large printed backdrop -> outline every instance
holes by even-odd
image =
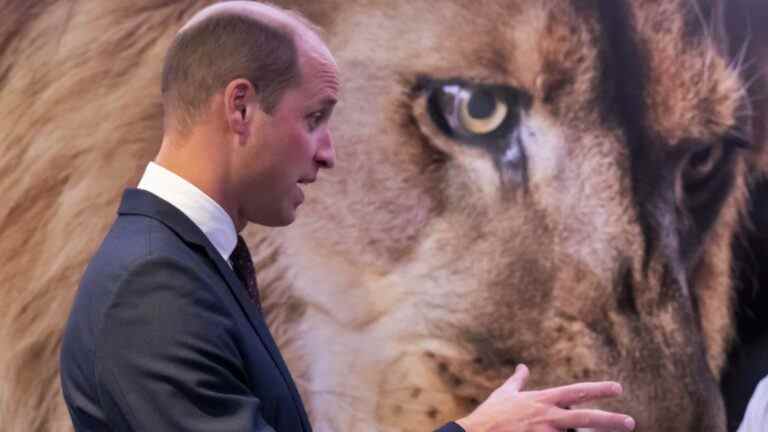
[[[765,33],[758,25],[758,1],[731,1],[725,10],[713,0],[500,0],[406,1],[286,0],[279,4],[299,10],[321,26],[342,71],[343,98],[333,122],[338,166],[311,187],[296,224],[286,229],[249,228],[270,324],[299,384],[317,431],[421,431],[470,411],[522,361],[532,367],[532,387],[559,385],[577,380],[615,379],[625,384],[625,397],[599,406],[634,414],[642,431],[725,431],[723,402],[717,384],[733,333],[732,241],[744,236],[749,184],[765,170],[765,75],[760,75]],[[0,423],[6,431],[70,431],[57,377],[59,339],[80,274],[110,224],[122,189],[134,183],[158,148],[162,131],[158,76],[164,52],[179,25],[208,1],[2,0],[0,28],[0,261],[3,301],[0,305]]]

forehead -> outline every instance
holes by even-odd
[[[308,43],[300,41],[298,44],[299,48],[299,65],[301,77],[301,83],[299,89],[305,93],[307,97],[314,98],[328,98],[337,99],[340,86],[338,70],[335,60],[326,46],[319,39],[315,42]]]

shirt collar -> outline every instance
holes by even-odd
[[[176,207],[197,225],[227,263],[237,243],[237,234],[232,219],[218,203],[190,182],[156,163],[150,161],[137,187],[152,193]]]

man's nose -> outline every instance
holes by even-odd
[[[315,160],[318,165],[323,168],[333,168],[335,164],[335,151],[332,138],[330,132],[327,132],[322,139],[315,156]]]

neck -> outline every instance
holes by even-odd
[[[246,222],[239,214],[237,194],[232,192],[228,157],[224,148],[227,143],[219,143],[221,136],[211,133],[204,128],[197,128],[188,135],[183,137],[173,133],[165,133],[160,150],[154,162],[188,181],[214,200],[225,210],[232,220],[238,233],[245,227]]]

